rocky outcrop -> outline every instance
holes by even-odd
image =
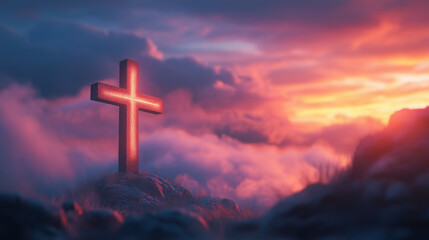
[[[14,194],[0,194],[0,239],[66,239],[66,234],[65,230],[59,209],[52,206],[47,206],[41,202],[23,198]]]
[[[154,174],[112,174],[99,179],[94,186],[90,187],[90,193],[94,206],[85,208],[73,201],[68,201],[56,206],[25,198],[15,194],[0,194],[0,239],[130,239],[201,239],[209,236],[210,226],[202,216],[211,215],[215,216],[220,210],[222,213],[229,212],[233,215],[239,213],[238,205],[232,199],[219,199],[207,197],[195,198],[188,190],[177,184]]]
[[[161,240],[176,239],[202,239],[208,237],[209,231],[206,221],[201,217],[193,213],[187,211],[175,209],[169,209],[167,210],[163,210],[153,213],[148,214],[143,217],[138,217],[132,216],[127,219],[115,237],[118,239],[157,239]]]
[[[168,179],[163,178],[157,175],[149,173],[137,174],[115,174],[117,173],[106,176],[96,182],[95,192],[98,197],[98,201],[102,206],[122,212],[126,214],[142,214],[168,208],[180,208],[195,212],[206,211],[210,212],[219,211],[227,211],[233,213],[239,213],[239,208],[235,201],[226,198],[220,199],[209,197],[205,197],[195,198],[190,191]]]
[[[310,239],[429,239],[429,203],[429,148],[429,108],[413,110],[402,110],[392,115],[389,125],[382,131],[362,140],[358,146],[354,155],[352,167],[328,185],[316,184],[308,186],[305,190],[285,199],[272,208],[269,212],[259,223],[261,230],[254,234],[267,238]]]

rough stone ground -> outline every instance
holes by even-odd
[[[67,201],[60,204],[47,204],[39,201],[21,197],[15,194],[0,194],[0,239],[156,239],[201,239],[216,235],[215,231],[221,226],[213,221],[238,217],[241,212],[234,200],[212,198],[208,196],[196,198],[186,189],[170,180],[151,173],[131,174],[118,174],[114,173],[104,177],[80,190],[78,198],[84,198],[91,203],[89,207],[82,207],[77,202]]]
[[[223,211],[238,215],[240,211],[238,205],[232,199],[220,199],[208,197],[202,197],[196,198],[187,189],[172,181],[151,173],[141,173],[139,174],[111,174],[97,181],[95,187],[95,201],[105,207],[119,211],[124,215],[133,214],[142,215],[142,214],[168,208],[181,208],[188,211],[200,213],[205,212]]]

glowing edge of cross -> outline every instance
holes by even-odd
[[[118,102],[104,98],[107,96],[111,96],[120,99],[124,100],[131,101],[131,97],[125,96],[129,94],[126,89],[109,85],[101,82],[96,82],[91,85],[91,100],[93,100],[110,104],[119,106],[127,104]],[[148,109],[139,106],[138,108],[142,111],[147,112],[154,114],[163,114],[163,99],[158,98],[139,93],[138,93],[136,98],[133,100],[138,103],[153,106],[152,108]],[[142,98],[149,98],[153,100],[158,103],[153,103],[140,99]],[[108,90],[113,90],[117,92],[114,92]]]

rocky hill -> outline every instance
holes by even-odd
[[[0,239],[143,239],[201,239],[213,234],[212,227],[207,219],[238,216],[240,212],[238,205],[231,199],[219,199],[206,196],[200,197],[195,197],[186,189],[172,181],[151,173],[143,173],[139,174],[110,174],[83,188],[77,197],[91,203],[89,207],[82,207],[78,202],[66,201],[59,205],[53,204],[45,204],[39,201],[28,199],[15,194],[0,194]]]
[[[285,199],[272,208],[267,215],[255,223],[257,230],[250,235],[258,239],[262,236],[277,239],[281,238],[296,239],[429,239],[429,173],[429,108],[412,110],[404,109],[392,115],[387,127],[382,131],[367,137],[360,142],[355,152],[351,168],[327,185],[317,184],[308,186],[305,190]],[[241,231],[233,231],[234,235]]]

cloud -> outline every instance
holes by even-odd
[[[128,57],[136,57],[142,54],[148,55],[153,52],[153,45],[149,40],[132,35],[105,31],[84,25],[57,21],[43,23],[30,30],[28,34],[21,34],[12,29],[3,27],[0,28],[2,52],[4,53],[0,59],[0,72],[22,82],[30,82],[44,97],[58,97],[77,93],[81,87],[97,80],[109,77],[117,76],[117,62]]]
[[[405,84],[414,89],[424,89],[424,73],[409,72],[426,59],[427,33],[424,27],[428,20],[424,12],[427,3],[423,1],[403,2],[382,2],[340,1],[333,0],[321,5],[314,1],[298,2],[269,1],[261,5],[253,1],[239,4],[222,1],[215,4],[195,2],[177,3],[168,1],[154,2],[135,2],[131,1],[87,4],[81,1],[61,4],[50,2],[16,4],[12,2],[4,4],[2,17],[8,20],[8,27],[31,43],[32,39],[27,36],[33,31],[41,33],[36,43],[51,39],[59,49],[73,49],[73,44],[61,45],[75,41],[82,45],[90,55],[65,55],[70,61],[62,61],[69,66],[79,66],[80,71],[92,71],[86,75],[72,69],[55,73],[51,70],[38,71],[37,79],[28,79],[29,71],[14,70],[15,76],[20,73],[24,81],[36,82],[35,86],[43,86],[43,96],[48,96],[48,85],[53,85],[59,91],[75,93],[92,79],[117,78],[117,62],[122,59],[121,54],[139,61],[148,78],[144,86],[148,93],[162,95],[181,88],[191,91],[193,101],[197,102],[206,109],[217,111],[231,106],[243,108],[261,108],[275,105],[286,111],[289,118],[291,112],[298,112],[300,120],[316,119],[323,115],[324,121],[332,121],[332,116],[342,114],[352,118],[362,117],[373,111],[376,117],[384,121],[391,112],[403,107],[418,107],[418,100],[409,100],[412,95],[424,98],[423,93],[407,92],[400,96],[379,96],[385,91],[395,91]],[[207,46],[222,46],[226,43],[234,43],[232,49],[219,50],[185,48],[193,42]],[[63,74],[73,79],[63,84],[51,83],[46,80]],[[258,52],[251,54],[234,50],[251,45]],[[64,23],[72,23],[87,30],[77,30]],[[18,65],[14,63],[8,67],[10,73]],[[80,61],[83,57],[89,63],[83,67]],[[69,41],[65,32],[76,33],[71,37]],[[80,49],[69,50],[75,54],[81,53]],[[389,103],[393,100],[402,104],[398,106]],[[50,55],[50,51],[42,49],[43,54]],[[120,43],[125,43],[119,47],[110,47]],[[97,63],[100,55],[104,62]],[[143,52],[143,56],[133,57]],[[54,28],[47,25],[59,25]]]
[[[104,172],[115,171],[117,155],[117,108],[89,101],[89,90],[85,87],[77,96],[48,100],[36,96],[31,86],[13,85],[0,92],[0,113],[2,117],[0,125],[2,148],[1,175],[1,190],[12,190],[27,194],[42,193],[57,193],[65,186],[74,186],[90,177]],[[318,180],[318,164],[324,164],[342,168],[344,163],[338,160],[340,156],[328,146],[318,144],[302,149],[292,147],[281,150],[276,147],[267,145],[254,146],[245,144],[224,135],[218,136],[210,132],[194,135],[183,130],[163,126],[163,119],[150,118],[146,113],[144,127],[140,129],[140,153],[141,169],[154,171],[168,177],[187,176],[187,182],[206,189],[215,196],[236,198],[240,202],[262,206],[269,206],[277,200],[276,195],[279,191],[286,195],[299,190],[311,181]]]
[[[205,66],[201,63],[191,58],[171,58],[163,60],[159,60],[152,58],[142,58],[141,70],[145,79],[149,79],[156,92],[162,96],[179,89],[185,90],[191,92],[192,101],[201,105],[206,109],[222,109],[239,105],[257,105],[258,102],[265,100],[262,96],[250,92],[246,84],[245,80],[225,69],[214,69],[213,67]]]
[[[256,103],[262,99],[259,95],[249,93],[245,84],[240,84],[246,81],[223,68],[217,69],[203,64],[192,58],[168,58],[163,61],[163,54],[159,52],[156,46],[150,39],[139,37],[134,34],[103,30],[89,25],[58,21],[48,21],[37,24],[26,33],[22,34],[12,29],[5,27],[0,28],[0,32],[2,36],[1,45],[4,53],[0,59],[0,73],[22,83],[31,83],[43,97],[49,98],[74,95],[83,87],[98,80],[108,78],[118,78],[118,62],[123,59],[130,58],[140,62],[140,71],[145,89],[145,92],[157,94],[162,97],[175,90],[181,89],[188,90],[192,93],[193,101],[199,103],[207,108],[221,108],[231,104],[236,105],[246,102],[249,104]]]
[[[352,153],[355,149],[359,141],[366,136],[375,132],[381,129],[384,125],[378,120],[369,117],[367,118],[363,118],[349,119],[342,123],[333,124],[323,127],[315,133],[310,133],[307,137],[309,142],[311,143],[315,140],[321,140],[327,143],[339,152],[346,153]]]
[[[200,17],[215,18],[224,18],[243,23],[249,23],[253,24],[262,22],[269,23],[280,21],[294,21],[304,23],[311,23],[319,21],[318,24],[328,24],[333,27],[344,24],[344,20],[348,20],[348,22],[361,22],[370,19],[370,14],[365,12],[363,6],[359,5],[357,1],[345,1],[331,0],[320,6],[317,1],[293,2],[295,1],[268,1],[263,4],[257,1],[237,1],[233,3],[226,1],[220,1],[216,3],[210,2],[202,3],[198,1],[188,1],[180,4],[174,1],[165,0],[167,1],[156,1],[134,2],[130,1],[122,4],[111,2],[102,7],[106,10],[111,10],[117,8],[130,10],[131,9],[146,9],[153,11],[162,11],[167,12],[173,15],[176,14],[185,13]],[[66,10],[73,12],[85,6],[89,12],[94,11],[97,4],[87,6],[84,1],[76,1],[72,3],[61,3],[61,4],[49,2],[37,4],[43,9],[49,7],[63,11]],[[28,9],[31,4],[19,5],[8,2],[7,9],[10,11],[15,11],[23,9]],[[102,12],[95,13],[97,17],[102,17],[106,14]],[[373,7],[378,7],[384,4],[372,4]],[[330,15],[332,16],[327,19],[323,18]],[[55,15],[54,11],[49,13]],[[129,13],[134,16],[138,14]],[[33,12],[38,12],[36,8]],[[339,11],[343,9],[344,13]],[[113,16],[117,18],[119,15]]]
[[[307,184],[305,178],[315,181],[318,177],[318,164],[332,165],[334,167],[340,167],[339,156],[328,147],[321,145],[314,145],[308,149],[302,150],[292,148],[281,150],[271,146],[262,146],[256,147],[244,144],[225,136],[220,138],[212,134],[206,134],[202,136],[194,136],[180,130],[162,129],[142,138],[141,151],[144,161],[141,167],[168,176],[178,176],[182,174],[187,174],[187,182],[191,179],[197,181],[200,186],[205,186],[208,191],[216,196],[231,197],[241,202],[246,202],[263,206],[269,206],[276,201],[276,194],[279,190],[285,195],[297,191]]]
[[[0,138],[2,158],[1,165],[1,189],[31,194],[51,193],[57,191],[59,187],[69,186],[93,171],[94,166],[107,168],[110,163],[108,158],[113,153],[110,149],[114,141],[102,140],[103,134],[91,135],[88,130],[100,131],[95,127],[91,128],[91,120],[97,120],[97,115],[89,109],[82,109],[82,95],[70,102],[66,101],[59,104],[35,97],[35,91],[30,87],[24,87],[17,85],[12,86],[0,92],[0,132],[2,133]],[[85,131],[77,126],[84,126],[87,122]],[[89,92],[85,93],[85,103],[87,100],[86,96]]]

